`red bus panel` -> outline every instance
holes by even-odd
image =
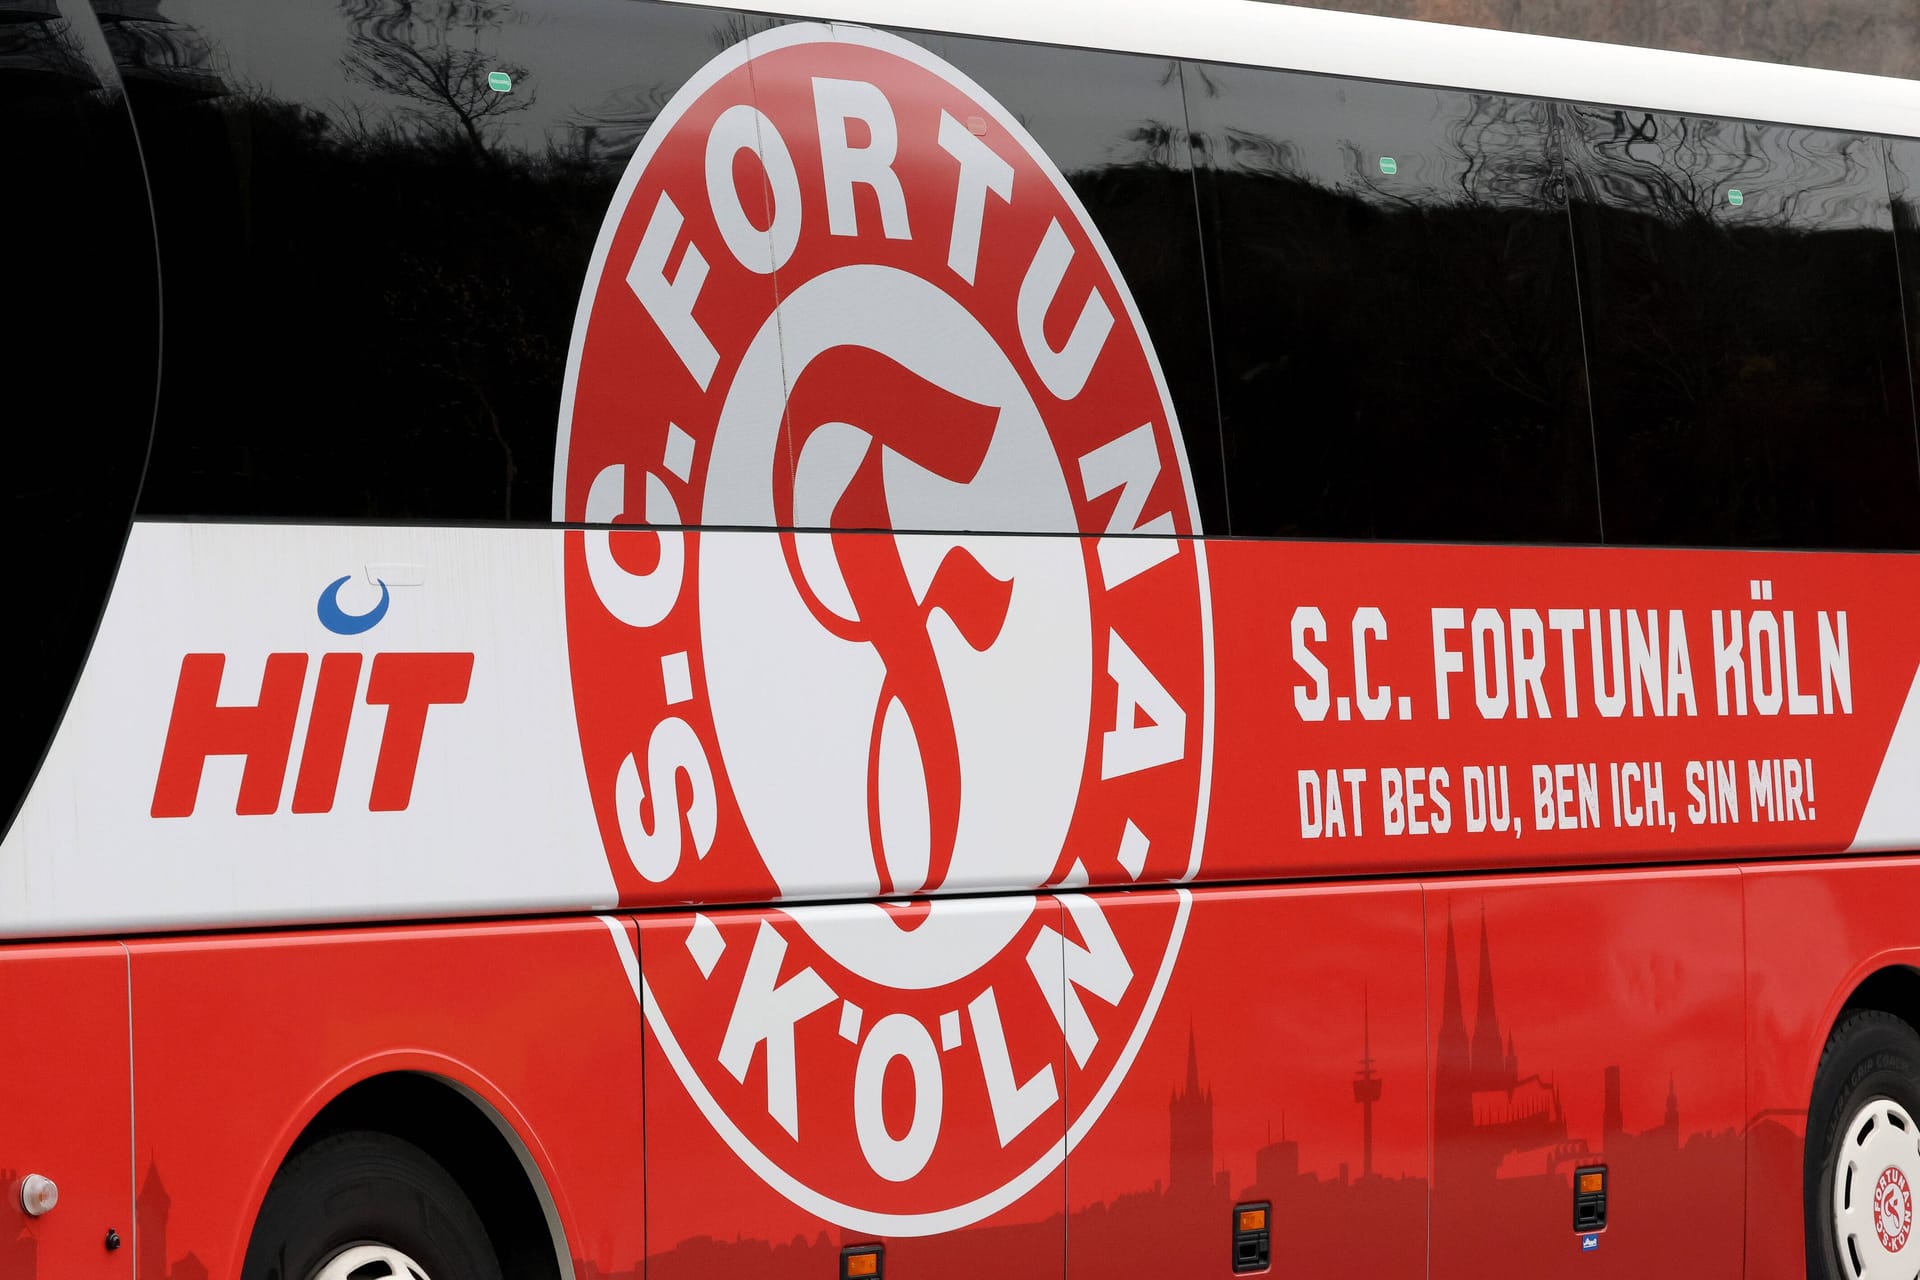
[[[1501,1274],[1559,1274],[1577,1264],[1599,1276],[1741,1276],[1745,1225],[1744,1154],[1749,1112],[1744,1089],[1745,1026],[1740,876],[1730,872],[1552,877],[1433,884],[1428,893],[1428,1005],[1433,1037],[1434,1177],[1431,1277],[1446,1280]],[[1604,1231],[1575,1231],[1574,1174],[1590,1167],[1606,1169],[1608,1208]]]
[[[1920,902],[1920,864],[1906,860],[1748,867],[1744,875],[1749,1039],[1748,1078],[1751,1118],[1748,1134],[1748,1274],[1756,1280],[1785,1280],[1805,1274],[1801,1191],[1807,1111],[1822,1050],[1847,1000],[1876,973],[1904,968],[1909,983],[1920,960],[1913,924]],[[1897,986],[1893,993],[1894,1007],[1913,1008]]]
[[[642,918],[639,929],[648,1014],[647,1123],[649,1278],[660,1280],[836,1274],[840,1248],[883,1242],[890,1274],[959,1279],[985,1274],[1060,1280],[1067,1241],[1063,1230],[1065,1105],[1073,1077],[1063,1058],[1064,1035],[1053,1007],[1063,988],[1060,902],[1043,898],[953,902],[902,909],[874,904]],[[1002,960],[979,971],[947,973],[913,963],[913,934],[942,934],[948,964],[977,949],[1001,947]]]
[[[638,1275],[643,1252],[640,1021],[622,963],[631,935],[604,920],[565,923],[369,930],[134,944],[132,960],[141,1235],[146,1265],[139,1279],[196,1280],[238,1274],[254,1218],[277,1167],[320,1109],[354,1084],[388,1072],[412,1072],[450,1083],[511,1128],[549,1194],[578,1275]]]
[[[1123,1083],[1068,1157],[1070,1269],[1073,1280],[1121,1276],[1229,1275],[1231,1214],[1237,1203],[1268,1204],[1274,1274],[1357,1275],[1393,1280],[1425,1275],[1428,1187],[1428,1099],[1421,893],[1415,885],[1364,888],[1200,891],[1192,894],[1189,927],[1159,1015]],[[1181,895],[1165,891],[1104,898],[1104,912],[1118,934],[1132,932],[1127,916],[1151,917],[1172,908]],[[1092,1117],[1089,1097],[1072,1099],[1075,1126]]]
[[[131,1198],[132,1094],[127,1034],[128,963],[125,949],[117,944],[8,948],[0,958],[0,1062],[7,1064],[9,1094],[0,1144],[0,1275],[10,1280],[126,1280],[134,1275],[135,1237]],[[21,1212],[21,1183],[30,1174],[53,1180],[59,1196],[55,1208],[36,1219]],[[117,1248],[107,1248],[109,1232],[115,1233]]]

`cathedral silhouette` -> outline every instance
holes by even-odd
[[[1468,1036],[1463,1009],[1452,915],[1447,919],[1441,1020],[1435,1052],[1433,1119],[1436,1176],[1442,1181],[1457,1178],[1472,1180],[1496,1176],[1509,1157],[1521,1152],[1545,1151],[1546,1170],[1594,1156],[1582,1142],[1570,1142],[1557,1084],[1537,1073],[1521,1077],[1514,1037],[1500,1026],[1489,934],[1482,911],[1479,956],[1479,978],[1472,1036]]]
[[[136,1203],[138,1229],[136,1273],[139,1280],[209,1280],[209,1270],[191,1251],[168,1268],[167,1229],[172,1200],[161,1179],[156,1165],[151,1160]]]
[[[37,1274],[37,1241],[22,1227],[11,1234],[0,1233],[0,1277],[21,1277],[25,1280],[34,1280]],[[9,1190],[17,1186],[22,1176],[18,1170],[0,1170],[0,1187]]]
[[[1254,1150],[1251,1180],[1238,1182],[1219,1164],[1215,1104],[1196,1030],[1190,1025],[1183,1073],[1167,1094],[1166,1180],[1035,1223],[982,1226],[949,1237],[888,1240],[888,1262],[903,1274],[1020,1273],[1016,1259],[1039,1259],[1035,1275],[1057,1274],[1062,1229],[1067,1239],[1068,1280],[1166,1276],[1202,1267],[1225,1274],[1229,1212],[1235,1203],[1270,1200],[1276,1272],[1443,1278],[1488,1275],[1488,1260],[1577,1257],[1578,1237],[1571,1229],[1573,1168],[1600,1162],[1613,1171],[1613,1205],[1606,1249],[1659,1270],[1688,1253],[1688,1214],[1740,1210],[1743,1136],[1738,1130],[1685,1134],[1675,1078],[1671,1074],[1660,1124],[1630,1133],[1624,1115],[1621,1066],[1602,1067],[1603,1112],[1599,1133],[1574,1132],[1553,1073],[1526,1067],[1515,1033],[1501,1021],[1494,947],[1482,913],[1472,1006],[1461,983],[1458,939],[1450,916],[1445,933],[1439,1029],[1433,1048],[1431,1176],[1383,1176],[1373,1166],[1372,1109],[1396,1082],[1383,1076],[1372,1053],[1368,992],[1356,990],[1360,1054],[1350,1084],[1356,1111],[1353,1147],[1310,1158],[1286,1127]],[[784,1243],[695,1237],[651,1256],[644,1273],[651,1280],[765,1280],[831,1269],[841,1243],[838,1233],[822,1231]],[[581,1265],[582,1280],[641,1280],[640,1263],[615,1273]],[[1778,1125],[1762,1124],[1754,1132],[1772,1142]]]
[[[1647,1130],[1628,1130],[1620,1065],[1603,1067],[1599,1132],[1575,1132],[1554,1075],[1525,1068],[1514,1033],[1501,1021],[1493,948],[1482,913],[1473,1008],[1467,1009],[1452,915],[1445,931],[1439,1028],[1433,1046],[1431,1180],[1417,1175],[1384,1176],[1374,1168],[1373,1110],[1398,1083],[1382,1074],[1371,1050],[1370,994],[1358,987],[1358,1063],[1350,1076],[1353,1145],[1307,1158],[1280,1113],[1280,1133],[1253,1149],[1251,1179],[1238,1183],[1220,1160],[1214,1091],[1206,1076],[1197,1028],[1190,1024],[1183,1072],[1168,1091],[1165,1181],[1028,1223],[999,1223],[941,1236],[889,1239],[888,1264],[904,1275],[1058,1275],[1064,1235],[1069,1280],[1226,1270],[1229,1211],[1236,1202],[1271,1201],[1275,1265],[1291,1274],[1339,1273],[1443,1279],[1486,1274],[1487,1259],[1553,1259],[1578,1246],[1570,1227],[1572,1169],[1601,1162],[1611,1170],[1608,1253],[1660,1271],[1689,1262],[1689,1222],[1702,1213],[1738,1215],[1744,1210],[1743,1162],[1762,1157],[1781,1164],[1797,1151],[1795,1134],[1770,1116],[1712,1133],[1684,1131],[1677,1077],[1669,1072],[1661,1121]],[[835,1271],[841,1244],[866,1237],[819,1229],[787,1240],[687,1238],[616,1271],[577,1258],[579,1280],[765,1280]],[[149,1161],[137,1199],[136,1263],[141,1280],[210,1280],[207,1266],[192,1251],[170,1261],[168,1230],[172,1201],[155,1162]],[[0,1241],[0,1278],[36,1280],[37,1241],[24,1229]],[[1727,1260],[1701,1256],[1702,1267]]]

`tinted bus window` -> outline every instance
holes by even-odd
[[[615,185],[659,109],[708,59],[768,21],[670,5],[559,5],[541,0],[285,0],[268,16],[252,0],[159,0],[126,24],[120,44],[153,173],[168,287],[168,369],[145,511],[158,515],[548,521],[560,392],[583,275]]]
[[[1066,178],[1104,240],[1140,312],[1172,395],[1206,532],[1225,532],[1224,492],[1205,291],[1188,133],[1178,64],[1170,60],[918,34],[912,38],[967,74],[1019,119]]]
[[[1606,538],[1627,543],[1846,548],[1912,547],[1920,537],[1920,488],[1882,147],[1878,140],[1811,130],[1578,107],[1565,109],[1581,280],[1591,367]]]
[[[5,245],[5,309],[0,314],[0,357],[8,371],[6,421],[11,455],[0,469],[0,525],[8,552],[9,621],[2,653],[11,677],[0,722],[0,827],[4,831],[50,739],[86,652],[125,540],[151,427],[158,353],[158,309],[152,224],[130,119],[101,31],[82,0],[0,0],[0,167],[8,194],[0,200],[0,245]]]
[[[1905,337],[1913,386],[1920,392],[1920,144],[1903,139],[1884,143],[1892,201],[1892,213],[1900,271]]]
[[[1186,66],[1187,98],[1201,169],[1232,525],[1235,534],[1357,538],[1595,541],[1599,532],[1571,253],[1556,173],[1551,110],[1532,101],[1193,64]]]

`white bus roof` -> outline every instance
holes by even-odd
[[[744,7],[766,13],[1313,72],[1350,77],[1641,108],[1727,119],[1751,119],[1869,133],[1920,137],[1920,81],[1824,70],[1238,0],[745,0]]]

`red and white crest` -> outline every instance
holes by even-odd
[[[602,230],[576,323],[557,452],[556,517],[593,526],[565,538],[566,618],[581,749],[602,836],[625,904],[719,904],[846,898],[852,905],[691,920],[643,958],[651,1028],[707,1118],[752,1168],[800,1205],[843,1225],[909,1235],[984,1218],[1047,1176],[1111,1095],[1153,1017],[1185,924],[1184,892],[1125,909],[1045,896],[958,901],[955,892],[1185,881],[1198,873],[1211,752],[1212,650],[1204,551],[1177,422],[1146,333],[1111,257],[1066,182],[1019,123],[972,82],[916,45],[865,29],[793,24],[722,52],[665,107],[626,172]]]
[[[1912,1231],[1914,1212],[1911,1189],[1905,1176],[1898,1168],[1890,1166],[1882,1172],[1875,1184],[1873,1203],[1875,1231],[1881,1244],[1890,1252],[1899,1252],[1908,1241]]]

